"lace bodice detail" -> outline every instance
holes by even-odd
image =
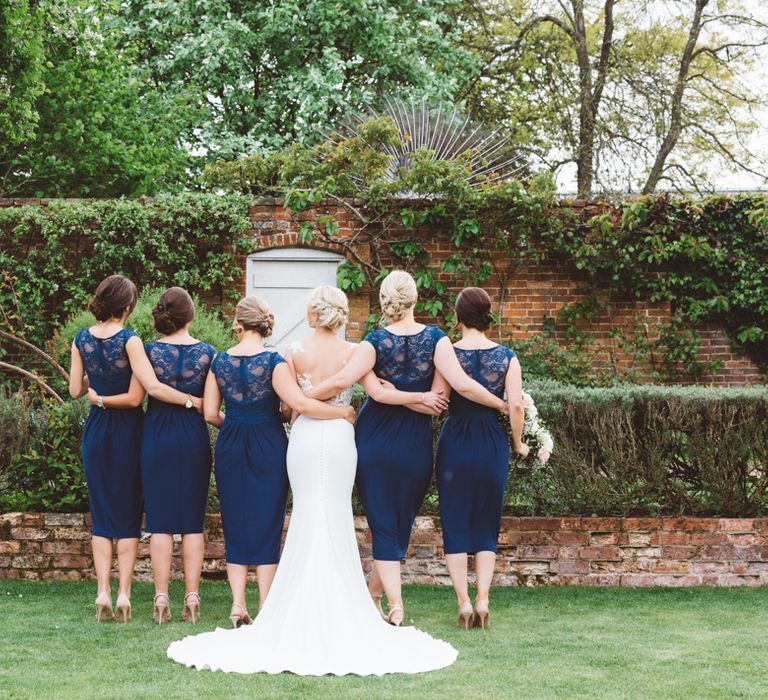
[[[264,351],[256,355],[244,356],[229,355],[226,351],[217,354],[210,369],[214,372],[221,393],[227,405],[246,405],[273,398],[275,405],[279,406],[279,399],[272,386],[272,372],[277,365],[286,361],[279,353],[271,351]]]
[[[145,343],[145,349],[157,377],[161,382],[178,390],[202,398],[205,381],[212,362],[216,354],[215,348],[207,343],[199,342],[192,344],[173,344],[165,342]]]
[[[385,329],[377,329],[370,332],[365,339],[376,349],[376,363],[374,369],[377,376],[391,382],[400,389],[425,390],[417,387],[430,387],[434,373],[434,351],[439,340],[446,335],[437,327],[426,326],[421,332],[411,335],[396,335]]]
[[[353,387],[349,387],[339,392],[338,394],[324,401],[326,403],[332,405],[345,407],[350,405],[353,393]],[[297,374],[297,381],[301,389],[306,392],[313,388],[313,385],[311,375],[307,374]]]
[[[466,373],[496,396],[503,398],[506,376],[511,358],[515,357],[515,353],[504,345],[499,345],[492,348],[473,350],[467,350],[454,347],[458,360]]]
[[[96,338],[88,328],[83,328],[76,334],[74,342],[83,360],[84,368],[89,380],[90,385],[99,393],[117,394],[127,392],[132,374],[129,360],[126,350],[126,343],[132,336],[137,336],[136,332],[130,329],[122,329],[115,334],[108,338]]]

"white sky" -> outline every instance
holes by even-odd
[[[743,83],[754,93],[763,96],[763,106],[752,114],[761,126],[751,136],[747,145],[749,149],[758,159],[759,169],[768,170],[768,79],[765,67],[768,63],[768,46],[761,49],[764,60],[758,63],[751,73],[742,76]],[[709,173],[717,190],[768,190],[768,182],[748,172],[730,172],[722,168],[722,164],[718,163]],[[558,173],[557,180],[558,190],[562,193],[574,193],[576,189],[576,164],[569,164]],[[749,11],[750,15],[768,23],[768,0],[743,0],[743,5]],[[729,3],[725,0],[723,4],[727,7]]]

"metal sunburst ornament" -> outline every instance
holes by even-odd
[[[369,108],[368,113],[353,115],[352,122],[339,124],[335,134],[343,139],[361,135],[356,128],[372,117],[390,117],[398,129],[400,143],[395,146],[384,146],[383,150],[392,157],[387,173],[389,180],[395,180],[398,172],[411,167],[411,156],[416,150],[426,149],[432,152],[435,161],[447,161],[465,158],[465,164],[470,172],[466,180],[473,186],[479,186],[491,178],[497,181],[513,178],[525,168],[524,158],[517,154],[510,154],[509,137],[501,135],[501,129],[492,130],[459,112],[455,106],[431,105],[426,100],[406,102],[400,99],[388,99],[384,100],[384,109],[380,111]],[[335,143],[339,143],[332,133],[328,138]]]

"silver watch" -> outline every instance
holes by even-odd
[[[97,404],[99,408],[104,409],[106,408],[103,402],[103,397],[100,395],[98,395],[97,400]]]
[[[185,402],[184,407],[188,409],[192,408],[194,404],[193,403],[191,395],[188,395],[187,401]]]

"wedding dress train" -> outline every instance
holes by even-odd
[[[300,416],[292,428],[287,457],[288,470],[293,496],[292,516],[283,552],[269,595],[253,624],[235,629],[221,629],[184,638],[171,644],[166,655],[177,662],[200,669],[244,673],[289,671],[299,675],[375,675],[424,672],[450,666],[459,654],[451,645],[412,627],[393,627],[383,620],[369,596],[359,557],[351,507],[351,496],[357,461],[353,426],[345,420],[317,420]],[[348,402],[350,392],[335,400]]]

